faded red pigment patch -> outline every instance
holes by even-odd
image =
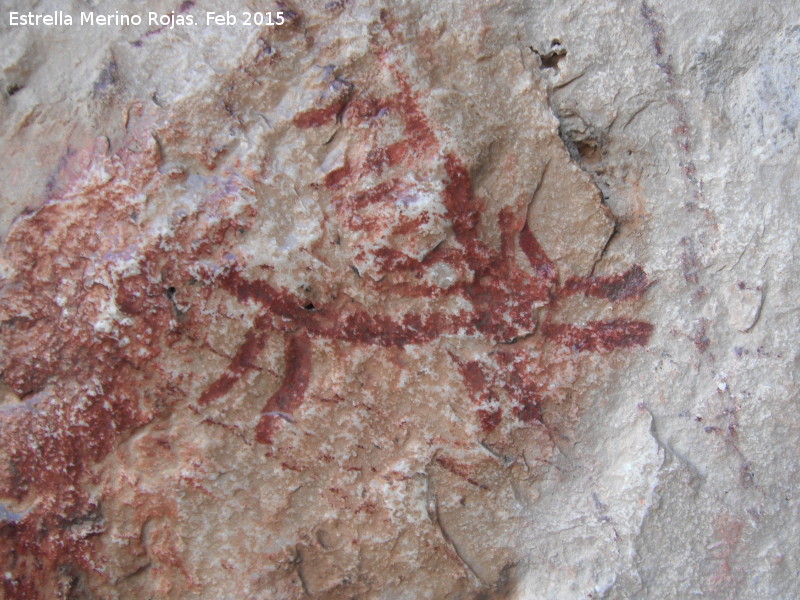
[[[258,369],[257,362],[258,356],[263,349],[269,337],[269,330],[267,320],[263,317],[259,317],[255,322],[253,328],[246,334],[245,339],[237,351],[235,356],[222,376],[218,379],[202,393],[198,401],[202,407],[218,399],[229,392],[237,381],[245,374],[254,369]]]
[[[496,385],[499,384],[513,402],[512,412],[519,420],[529,424],[534,423],[543,423],[542,408],[544,401],[544,390],[547,380],[546,375],[536,368],[522,351],[510,351],[496,353],[500,376],[498,376]]]
[[[475,479],[473,475],[474,468],[470,465],[462,463],[451,457],[445,456],[437,457],[436,462],[446,470],[463,479],[471,485],[484,489],[488,489],[488,487]]]
[[[14,574],[1,582],[7,598],[58,598],[57,586],[73,585],[81,572],[100,572],[92,551],[92,538],[104,530],[103,508],[80,487],[93,467],[133,431],[166,414],[190,392],[184,374],[166,370],[160,358],[199,343],[197,309],[180,316],[174,303],[175,285],[185,285],[197,260],[219,258],[219,245],[246,222],[223,218],[211,224],[195,215],[185,218],[176,233],[177,250],[166,251],[158,238],[145,245],[137,221],[136,199],[144,188],[156,194],[160,183],[158,148],[148,130],[135,135],[114,155],[95,154],[96,169],[85,169],[76,180],[62,185],[64,196],[52,199],[35,213],[20,218],[8,234],[3,250],[12,274],[2,282],[0,313],[3,347],[0,362],[1,379],[24,400],[0,414],[0,445],[5,463],[0,468],[0,495],[27,507],[21,520],[3,523],[0,538],[4,571]],[[217,211],[231,200],[231,186],[208,190],[208,210]],[[238,360],[245,368],[254,357],[246,344]],[[95,181],[94,172],[105,176]]]
[[[477,360],[465,361],[450,353],[451,359],[455,362],[462,377],[465,386],[473,403],[478,409],[476,413],[483,433],[488,433],[495,429],[500,423],[502,418],[502,409],[496,406],[497,400],[493,388],[494,378],[487,373],[488,366]]]
[[[571,348],[578,352],[583,351],[607,351],[646,345],[653,330],[653,326],[648,323],[623,319],[617,319],[609,321],[593,321],[584,326],[565,324],[544,323],[542,327],[542,335],[560,344]]]
[[[605,276],[594,276],[582,278],[572,277],[565,283],[563,293],[566,296],[577,294],[606,299],[613,301],[634,300],[639,299],[651,284],[644,270],[638,265],[634,265],[625,272],[621,274]]]
[[[138,312],[140,327],[128,339],[127,350],[120,353],[119,342],[106,332],[97,315],[109,295],[98,274],[86,276],[93,267],[92,257],[105,255],[118,248],[108,240],[132,237],[136,229],[125,212],[126,198],[134,187],[143,186],[155,175],[156,157],[153,152],[121,153],[107,166],[112,173],[128,171],[128,185],[99,186],[74,202],[53,200],[11,230],[3,248],[16,271],[12,279],[4,281],[0,309],[4,346],[0,362],[3,381],[26,400],[23,406],[3,416],[0,431],[0,443],[10,464],[4,465],[0,493],[19,502],[38,499],[22,521],[4,524],[0,539],[5,565],[15,576],[2,578],[7,598],[57,597],[41,580],[60,564],[71,564],[78,569],[91,570],[90,537],[102,529],[102,516],[97,505],[76,485],[88,467],[111,451],[120,435],[153,419],[140,393],[163,375],[155,369],[146,372],[141,368],[161,352],[162,343],[170,338],[168,303],[148,280],[119,282],[123,293],[122,312]],[[163,400],[170,402],[170,392],[165,392]]]
[[[310,340],[305,334],[300,333],[289,337],[286,346],[285,358],[286,366],[283,381],[279,389],[269,400],[265,406],[256,429],[256,441],[263,444],[270,444],[277,419],[289,419],[293,411],[301,404],[311,376],[312,360],[312,352]]]
[[[529,263],[539,277],[544,280],[550,282],[556,282],[558,278],[556,267],[548,257],[528,226],[527,221],[520,234],[520,247],[528,259]]]
[[[505,404],[509,406],[513,415],[523,422],[530,424],[543,423],[542,406],[544,399],[543,391],[550,377],[547,366],[531,360],[525,349],[497,352],[492,355],[493,360],[491,364],[476,360],[463,360],[450,352],[450,357],[455,362],[466,389],[474,405],[478,407],[477,416],[483,432],[487,434],[496,429],[502,421],[503,410],[500,404]]]
[[[339,120],[346,108],[350,100],[350,94],[344,94],[326,106],[307,110],[296,115],[292,121],[294,125],[302,129],[313,128],[319,127],[325,125],[334,120]]]
[[[329,189],[336,189],[342,186],[350,176],[352,171],[348,163],[345,164],[345,165],[330,172],[324,177],[324,185]]]

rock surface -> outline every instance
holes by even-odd
[[[0,534],[4,595],[9,598],[559,598],[792,598],[800,584],[797,352],[797,147],[800,11],[789,1],[767,5],[659,2],[341,2],[271,2],[287,19],[283,26],[207,25],[203,3],[152,2],[147,10],[193,17],[197,26],[3,26],[1,47],[0,196]],[[78,2],[43,3],[36,11],[78,14],[91,9]],[[103,2],[105,12],[144,14],[139,2]],[[243,1],[227,8],[240,19],[252,7]],[[30,10],[13,0],[3,10]]]

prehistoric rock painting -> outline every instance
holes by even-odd
[[[560,286],[557,266],[549,259],[528,226],[525,211],[517,214],[506,206],[500,211],[501,246],[495,250],[480,239],[478,225],[484,216],[482,201],[475,196],[467,167],[452,153],[443,154],[439,143],[404,76],[394,72],[399,92],[383,100],[360,95],[349,86],[331,105],[298,114],[293,121],[300,127],[314,127],[339,118],[345,127],[362,128],[365,140],[355,148],[369,148],[363,155],[348,156],[344,165],[325,175],[324,185],[333,191],[332,206],[347,228],[363,234],[371,248],[359,248],[358,260],[370,253],[381,279],[374,284],[383,296],[435,298],[458,295],[471,307],[452,314],[431,311],[394,316],[334,305],[304,307],[302,300],[269,285],[266,281],[242,278],[234,265],[222,279],[222,285],[243,301],[254,301],[264,308],[257,325],[267,325],[260,319],[282,318],[284,331],[291,332],[287,345],[285,382],[264,408],[255,439],[268,444],[277,422],[288,420],[301,401],[311,372],[310,343],[312,338],[329,338],[347,342],[402,347],[409,344],[423,344],[444,335],[480,336],[494,343],[509,343],[539,331],[542,336],[580,352],[644,346],[653,328],[647,323],[623,318],[577,325],[555,322],[559,300],[578,293],[615,302],[639,298],[651,283],[638,265],[619,275],[572,277]],[[206,404],[227,393],[267,341],[263,332],[252,331],[224,375],[201,395],[200,404]],[[420,259],[403,251],[408,246],[416,250],[420,226],[436,221],[449,223],[455,243],[450,246],[436,245]],[[439,205],[444,213],[429,210],[428,190],[418,189],[416,164],[431,172],[439,160],[446,174]],[[370,145],[381,118],[401,121],[402,138],[385,146]],[[460,365],[472,394],[490,393],[478,365]],[[446,288],[426,281],[426,272],[443,264],[459,276]],[[538,394],[532,389],[520,389],[515,410],[524,415],[535,414]],[[484,430],[492,429],[500,418],[501,408],[481,410]],[[527,269],[518,263],[517,248],[528,262]],[[545,317],[540,324],[535,309],[544,307]]]
[[[459,453],[466,444],[482,445],[512,464],[523,460],[510,441],[512,431],[536,427],[552,435],[558,428],[548,417],[568,393],[559,384],[564,370],[578,369],[587,356],[647,345],[651,324],[624,316],[575,323],[563,320],[561,306],[575,296],[622,307],[641,298],[652,282],[636,264],[617,274],[562,277],[529,223],[529,200],[487,201],[475,190],[471,166],[445,129],[434,126],[408,76],[384,54],[377,60],[385,79],[378,94],[340,75],[331,79],[325,98],[290,118],[291,135],[314,134],[334,124],[347,144],[308,187],[327,200],[319,226],[324,234],[308,253],[325,264],[327,251],[349,256],[349,267],[330,270],[328,288],[310,290],[283,284],[278,266],[247,262],[242,247],[266,218],[259,200],[259,172],[253,163],[238,159],[220,168],[203,153],[208,171],[202,175],[171,167],[164,153],[179,135],[180,123],[159,124],[141,109],[131,108],[128,138],[111,149],[106,142],[64,158],[73,179],[57,182],[58,194],[18,220],[4,243],[0,305],[4,335],[0,367],[9,402],[0,409],[2,445],[3,546],[6,596],[20,598],[47,597],[41,590],[74,590],[86,584],[86,573],[103,580],[103,552],[95,543],[111,526],[103,516],[104,495],[96,467],[126,441],[177,414],[196,413],[205,425],[222,426],[242,445],[261,447],[284,469],[302,477],[309,464],[281,449],[309,413],[347,400],[315,373],[325,354],[356,348],[408,365],[420,351],[439,358],[473,419],[460,442],[451,444],[444,435],[429,456],[436,465],[481,491],[491,487]],[[447,529],[447,517],[433,500],[427,518],[441,529],[442,558],[471,573],[478,587],[496,582],[500,572],[477,566]],[[247,422],[228,422],[212,413],[248,387],[260,373],[272,372],[272,392]],[[166,534],[146,549],[165,571],[184,573],[188,590],[198,583],[181,557],[180,540]],[[342,486],[329,488],[354,519],[377,512],[381,498],[352,501]],[[138,507],[141,523],[178,512],[169,500]],[[169,214],[154,210],[151,200],[165,194],[176,199]],[[306,591],[334,586],[300,573]],[[162,438],[150,452],[171,451],[173,442]],[[320,453],[318,464],[333,462],[333,455]],[[286,587],[279,597],[303,595]],[[181,595],[176,588],[161,587],[163,594]],[[436,410],[443,401],[432,394],[430,404]]]

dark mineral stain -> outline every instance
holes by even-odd
[[[93,86],[93,94],[96,96],[101,94],[118,83],[118,67],[116,62],[113,59],[101,72]]]
[[[710,345],[711,341],[707,335],[707,330],[708,320],[703,318],[698,321],[692,340],[695,346],[701,354],[706,352]]]
[[[694,239],[687,237],[681,239],[681,245],[685,248],[681,255],[681,262],[684,279],[687,283],[694,284],[698,284],[701,267],[700,261],[695,248]]]
[[[285,22],[287,26],[297,26],[301,20],[301,15],[290,3],[285,0],[278,0],[277,3],[278,10],[282,11]]]
[[[650,32],[654,51],[657,58],[660,59],[664,56],[664,31],[662,25],[658,22],[655,10],[646,3],[648,2],[642,2],[640,10],[640,13]]]

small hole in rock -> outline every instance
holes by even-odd
[[[312,311],[315,310],[315,305],[311,302],[310,302],[303,306],[304,309],[308,311]]]
[[[566,51],[564,50],[558,52],[549,52],[541,56],[542,68],[550,68],[557,69],[559,61],[566,55]]]
[[[539,56],[542,69],[554,69],[558,70],[558,63],[566,56],[567,52],[566,48],[562,45],[559,39],[556,38],[551,41],[550,49],[545,52],[540,52],[532,46],[530,48],[533,52]]]
[[[169,286],[166,291],[167,295],[170,300],[173,300],[174,296],[176,292],[176,288],[172,286]]]
[[[17,84],[13,84],[9,86],[8,86],[6,90],[7,93],[9,97],[14,95],[18,92],[24,88],[24,86],[22,85]]]
[[[593,140],[581,140],[574,143],[580,156],[583,161],[596,162],[600,161],[602,157],[597,143]]]

